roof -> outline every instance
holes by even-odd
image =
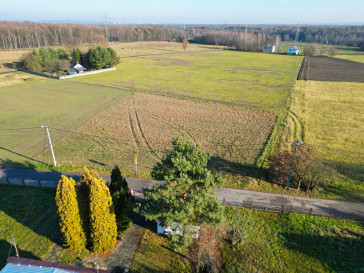
[[[292,49],[299,50],[297,46],[293,46],[289,49]]]
[[[72,64],[72,68],[79,71],[83,71],[88,70],[80,64],[78,63],[75,64]]]
[[[29,273],[98,273],[96,272],[103,273],[111,273],[106,270],[100,270],[88,268],[77,266],[60,264],[56,263],[30,259],[14,257],[10,257],[8,260],[8,264],[0,271],[2,273],[16,273],[20,272]]]

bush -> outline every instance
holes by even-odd
[[[295,187],[299,189],[310,190],[314,189],[317,185],[319,181],[319,177],[316,172],[314,167],[314,163],[315,151],[312,146],[305,144],[298,144],[296,154],[295,159],[294,156],[296,143],[293,143],[289,151],[281,151],[273,155],[268,158],[269,166],[269,179],[275,183],[283,186],[287,184],[288,178],[291,172],[290,186]]]

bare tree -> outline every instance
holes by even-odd
[[[182,43],[184,51],[186,51],[187,47],[188,49],[189,44],[188,40],[185,38],[182,40]]]

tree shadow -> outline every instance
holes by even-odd
[[[296,251],[320,261],[322,265],[330,268],[324,268],[328,271],[333,272],[363,272],[358,270],[363,266],[364,261],[363,254],[364,244],[363,235],[357,233],[346,237],[340,236],[329,236],[327,235],[323,236],[312,234],[281,233],[284,243],[287,248]],[[309,262],[306,263],[306,259],[302,259],[298,261],[302,269],[305,268],[309,271],[317,271],[313,267],[315,263]]]
[[[95,164],[102,166],[107,166],[105,164],[92,159],[89,159],[87,160]]]
[[[263,179],[265,176],[265,170],[254,165],[246,164],[235,162],[222,158],[218,156],[212,156],[207,165],[208,169],[215,172],[227,173],[229,174],[243,176],[247,176],[252,177],[258,179]]]
[[[353,180],[358,180],[362,182],[364,182],[364,165],[358,158],[358,162],[354,162],[350,163],[346,162],[330,160],[324,160],[322,164],[326,165],[335,172],[336,172]]]
[[[14,246],[9,243],[8,241],[0,239],[0,270],[6,265],[8,256],[10,257],[12,256],[16,256],[16,252]],[[19,257],[24,258],[36,259],[40,259],[41,258],[34,255],[34,254],[28,251],[18,248]]]

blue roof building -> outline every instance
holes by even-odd
[[[300,55],[301,53],[301,52],[298,48],[297,46],[292,46],[292,47],[288,49],[287,54],[288,55]]]
[[[82,267],[78,266],[59,264],[57,263],[47,262],[39,260],[28,259],[15,257],[10,257],[7,264],[0,272],[1,273],[21,273],[19,272],[26,273],[111,273],[106,270],[95,269]]]

